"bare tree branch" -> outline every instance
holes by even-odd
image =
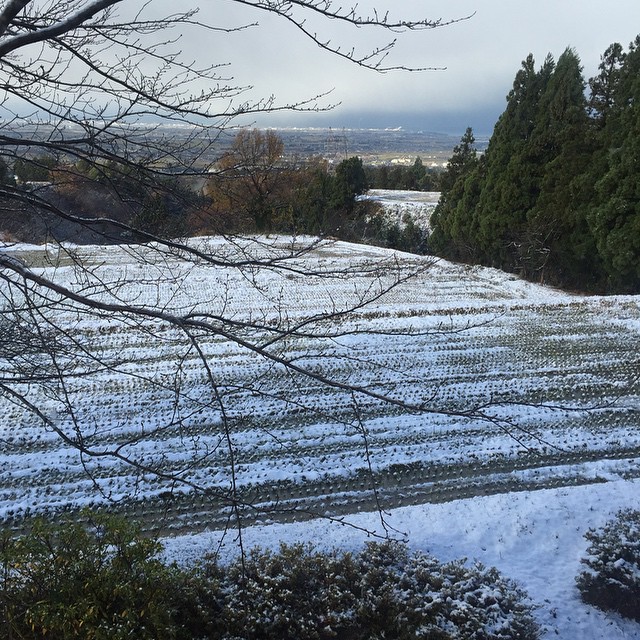
[[[246,154],[225,165],[228,137],[239,117],[285,110],[316,112],[331,107],[326,92],[287,103],[272,96],[247,99],[250,85],[232,78],[228,60],[208,60],[209,51],[191,60],[180,51],[183,39],[194,33],[217,39],[256,25],[241,12],[256,9],[288,21],[313,44],[360,67],[379,71],[418,68],[422,65],[386,63],[401,33],[445,27],[456,20],[394,19],[384,10],[367,15],[327,0],[231,0],[238,20],[229,27],[202,18],[197,6],[187,3],[165,16],[154,0],[136,4],[119,0],[8,0],[0,5],[0,163],[8,172],[0,181],[0,401],[40,426],[44,439],[55,438],[65,451],[74,451],[100,498],[126,501],[148,490],[156,501],[163,493],[200,492],[240,526],[248,513],[281,511],[293,515],[314,513],[314,509],[285,496],[263,505],[249,493],[241,429],[258,420],[267,439],[279,440],[275,425],[253,413],[251,399],[257,397],[288,411],[320,416],[360,435],[376,505],[381,508],[365,414],[369,406],[410,413],[443,413],[426,399],[412,402],[388,386],[343,378],[332,367],[337,362],[364,367],[366,356],[339,349],[338,342],[359,334],[359,329],[341,323],[371,307],[427,266],[421,265],[408,274],[391,260],[346,268],[303,261],[320,246],[320,238],[276,246],[268,238],[232,233],[208,196],[191,187],[189,180],[208,181],[212,175],[249,177],[261,158]],[[321,282],[367,279],[347,300],[331,300],[328,307],[302,314],[291,313],[284,296],[264,285],[264,277],[316,279]],[[258,301],[242,315],[233,310],[231,284],[206,308],[182,298],[189,274],[204,265],[212,272],[238,274]],[[134,416],[91,414],[82,407],[82,390],[101,389],[101,402],[128,384],[159,393],[162,407],[146,407]],[[255,372],[225,379],[214,348],[220,342],[256,360]],[[381,33],[383,42],[364,52],[332,38],[331,22]],[[216,249],[182,237],[185,217],[206,216],[223,237]],[[134,345],[123,344],[116,354],[105,347],[113,329],[153,344],[157,357],[153,364],[137,362]],[[74,244],[60,243],[55,255],[44,248],[35,261],[19,261],[8,248],[12,238],[34,242],[69,240]],[[87,238],[96,243],[118,243],[130,263],[121,270],[101,262],[100,254],[82,250]],[[308,401],[303,395],[307,386],[318,385],[340,402],[333,409]],[[173,461],[166,452],[152,450],[154,439],[178,440],[190,454]],[[283,171],[277,140],[267,168],[283,182],[297,176]],[[110,485],[109,465],[127,469],[121,494]],[[450,411],[450,417],[501,420],[471,409]],[[269,188],[254,171],[256,191],[267,196]],[[203,469],[225,476],[222,482],[203,477]]]
[[[4,57],[9,53],[32,44],[54,39],[70,32],[83,25],[101,12],[123,1],[124,0],[95,0],[56,23],[9,38],[0,43],[0,57]],[[0,26],[5,22],[9,24],[11,20],[16,18],[20,11],[34,1],[33,0],[25,2],[18,1],[9,3],[0,19]],[[0,33],[5,34],[6,26]],[[32,30],[38,26],[33,25]]]

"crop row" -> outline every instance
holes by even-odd
[[[170,498],[180,478],[224,497],[233,479],[247,501],[305,511],[305,499],[324,510],[372,507],[370,469],[384,497],[394,504],[424,497],[457,481],[480,492],[483,485],[509,486],[507,475],[523,470],[591,463],[611,457],[635,457],[640,441],[640,370],[635,352],[640,330],[638,303],[630,298],[579,298],[524,284],[490,270],[467,269],[443,263],[388,292],[375,305],[324,324],[309,323],[304,336],[289,336],[271,347],[273,356],[309,369],[309,377],[218,337],[203,337],[199,345],[210,366],[209,372],[181,333],[157,323],[150,332],[106,317],[80,321],[67,309],[53,318],[72,327],[76,341],[107,366],[92,374],[66,379],[64,387],[24,387],[30,401],[40,405],[59,433],[45,428],[32,413],[0,396],[3,422],[0,426],[0,515],[8,520],[119,499],[131,510],[143,512],[150,523],[171,505],[181,523],[226,519],[230,507],[221,496],[215,503],[220,519],[195,496]],[[124,299],[136,293],[125,277],[134,269],[141,284],[136,302],[218,312],[223,306],[238,321],[254,313],[269,325],[249,336],[258,345],[273,327],[354,303],[367,287],[374,291],[390,279],[373,272],[350,279],[261,276],[259,293],[242,274],[185,264],[146,266],[135,262],[137,252],[110,247],[96,263],[96,279],[116,283]],[[360,260],[348,246],[323,247],[304,264],[313,269],[349,270]],[[60,432],[71,440],[81,436],[83,446],[102,455],[85,457],[59,439]],[[114,451],[161,475],[139,472],[105,452]],[[413,269],[422,259],[411,257],[403,268]],[[373,257],[389,256],[369,248]],[[554,481],[549,471],[542,484]],[[65,278],[64,265],[55,274]],[[313,327],[323,330],[315,339]]]

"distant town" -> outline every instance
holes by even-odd
[[[285,155],[289,158],[318,156],[324,158],[333,164],[352,156],[359,156],[365,165],[412,165],[418,155],[426,167],[444,167],[452,154],[453,149],[460,141],[460,136],[400,128],[386,129],[323,128],[272,128],[284,142]],[[23,120],[4,124],[4,132],[10,131],[17,141],[26,138],[45,140],[78,138],[85,134],[81,127],[68,124],[60,126],[44,123],[34,124]],[[171,138],[175,142],[181,139],[194,141],[194,126],[168,125],[148,123],[127,126],[128,136],[139,140],[144,137],[149,141]],[[219,132],[217,139],[195,145],[200,153],[198,164],[213,162],[232,146],[236,129]],[[480,153],[487,148],[489,137],[476,137],[475,147]],[[113,142],[118,145],[118,136],[124,132],[112,131]],[[40,153],[40,147],[33,152]]]
[[[452,153],[453,149],[461,139],[447,134],[400,129],[348,129],[344,128],[292,129],[277,129],[278,135],[283,139],[287,155],[309,156],[318,155],[334,162],[339,161],[351,156],[359,156],[366,165],[387,164],[411,165],[419,155],[426,167],[445,166]],[[488,138],[476,139],[476,148],[482,152],[488,144]]]

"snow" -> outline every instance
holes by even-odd
[[[434,206],[438,203],[440,196],[440,192],[410,191],[412,190],[395,190],[371,189],[360,199],[374,200],[385,204],[392,203],[401,203],[409,205],[429,204]]]
[[[440,196],[440,192],[429,192],[402,190],[394,190],[372,189],[358,199],[375,202],[381,206],[385,217],[391,224],[405,225],[408,216],[413,223],[422,228],[428,230],[431,215],[438,203]]]
[[[387,528],[392,535],[406,539],[411,549],[424,551],[444,562],[464,557],[471,561],[477,560],[488,566],[494,566],[525,589],[537,607],[535,614],[543,629],[542,639],[561,638],[565,640],[628,640],[640,638],[640,624],[586,605],[580,600],[574,579],[583,569],[580,559],[585,556],[587,544],[584,534],[588,529],[600,527],[620,509],[636,507],[640,481],[617,480],[613,482],[568,488],[512,493],[395,509],[384,516]],[[347,525],[320,519],[311,522],[249,527],[242,532],[244,547],[278,548],[281,543],[312,542],[316,548],[358,550],[370,536],[365,530],[385,534],[377,512],[349,516]],[[238,553],[237,533],[230,531],[225,534],[210,532],[164,539],[165,557],[183,564],[192,563],[205,554],[219,549],[221,560],[228,559]]]
[[[435,407],[433,412],[376,413],[380,406],[364,402],[372,468],[382,473],[397,468],[441,471],[473,461],[479,468],[469,472],[469,482],[479,482],[478,497],[390,509],[385,519],[390,533],[401,532],[412,548],[431,553],[443,561],[464,557],[498,567],[507,577],[517,580],[540,606],[537,613],[547,638],[596,639],[640,638],[640,625],[583,605],[574,584],[587,543],[583,536],[589,527],[599,527],[621,508],[637,506],[640,439],[637,347],[640,330],[639,296],[583,297],[528,283],[503,272],[338,242],[324,242],[291,263],[331,277],[309,277],[271,269],[252,272],[189,261],[178,251],[170,259],[150,246],[47,248],[12,244],[0,248],[66,286],[94,292],[101,299],[131,300],[139,306],[225,315],[236,320],[289,323],[348,308],[365,295],[374,303],[336,322],[334,338],[287,342],[287,356],[312,367],[325,367],[328,375],[417,404],[428,401]],[[88,317],[63,307],[53,316],[114,367],[68,382],[78,418],[95,428],[96,442],[110,444],[144,431],[148,435],[126,451],[146,463],[160,462],[172,471],[188,470],[190,480],[215,489],[229,483],[229,470],[215,412],[199,398],[208,392],[198,361],[167,327],[150,333],[108,317]],[[359,490],[352,480],[364,467],[361,434],[332,411],[348,399],[302,380],[295,399],[316,409],[305,421],[296,417],[276,368],[236,345],[216,337],[201,342],[204,352],[214,361],[221,381],[230,380],[227,415],[248,418],[235,433],[237,484],[272,485],[283,479],[324,490],[335,500],[353,497]],[[0,516],[107,502],[87,477],[76,452],[47,431],[29,413],[0,398],[5,421],[0,427]],[[244,548],[307,540],[326,547],[359,548],[372,530],[384,533],[378,513],[351,513],[343,525],[323,519],[302,523],[255,526],[243,530]],[[134,494],[140,502],[167,491],[167,485],[137,478],[115,460],[84,460],[105,494],[115,498]],[[232,244],[218,237],[191,241],[221,261],[239,255],[284,256],[305,238],[242,239]],[[167,538],[166,556],[187,564],[221,544],[224,558],[239,551],[232,531]],[[466,407],[502,397],[506,399],[491,415],[502,425],[518,423],[517,438],[490,422],[438,414],[437,407]],[[34,387],[29,394],[63,430],[74,431],[63,406]],[[449,487],[450,478],[420,476],[410,487],[427,496],[435,487]],[[176,361],[187,392],[176,408],[172,385]],[[568,458],[550,458],[542,465],[528,463],[530,452],[544,457],[552,447]],[[81,278],[73,266],[72,253],[95,267]],[[177,411],[190,437],[171,427]],[[558,479],[581,485],[551,489],[548,481]],[[397,277],[400,284],[381,297],[376,294]],[[503,493],[483,495],[489,483]],[[537,406],[540,397],[558,406]],[[326,326],[309,326],[324,335]],[[147,378],[135,375],[143,366]]]

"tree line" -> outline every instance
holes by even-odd
[[[540,282],[591,292],[640,292],[640,35],[626,50],[618,43],[610,45],[602,56],[598,74],[585,82],[578,53],[569,48],[556,60],[549,54],[538,70],[532,55],[528,56],[517,73],[504,110],[497,123],[485,154],[478,155],[472,129],[468,129],[456,148],[442,180],[442,197],[432,219],[431,249],[443,257],[502,268]]]
[[[400,165],[390,166],[386,164],[365,166],[365,170],[370,188],[396,190],[433,191],[440,191],[441,168],[425,166],[419,155],[411,166]]]
[[[243,129],[238,132],[229,148],[205,177],[165,176],[161,189],[157,183],[144,188],[135,167],[115,162],[106,162],[97,166],[82,160],[71,164],[68,158],[57,159],[46,155],[18,157],[11,166],[0,160],[0,182],[37,190],[55,205],[71,209],[82,215],[115,217],[127,226],[124,239],[121,230],[112,229],[111,240],[119,241],[146,234],[167,237],[213,234],[278,232],[339,237],[346,240],[361,240],[408,250],[416,244],[387,239],[388,232],[379,230],[380,220],[370,221],[373,204],[357,203],[357,197],[371,188],[389,189],[438,190],[441,170],[426,167],[419,156],[410,166],[365,166],[358,156],[346,158],[334,166],[321,157],[291,159],[286,154],[282,138],[272,130]],[[17,219],[13,212],[0,215],[0,226],[18,240],[39,241],[50,235],[59,240],[67,239],[64,226],[43,225],[41,221],[18,217],[20,227],[10,224]],[[105,228],[99,234],[87,234],[85,241],[104,242]],[[73,230],[74,240],[78,242],[77,230]]]
[[[335,234],[353,218],[356,198],[369,188],[362,160],[356,156],[344,159],[334,167],[322,158],[286,159],[283,140],[274,131],[246,130],[238,132],[230,149],[217,164],[216,170],[209,176],[204,190],[211,209],[199,225],[190,225],[198,232],[219,232],[216,223],[222,223],[225,231],[256,232],[262,233],[276,231],[320,235]]]
[[[73,230],[74,240],[87,242],[122,241],[132,238],[145,240],[147,236],[174,237],[210,234],[286,232],[299,234],[334,235],[354,239],[351,230],[360,214],[356,210],[356,198],[369,188],[368,177],[361,158],[354,156],[332,166],[323,158],[291,159],[286,157],[282,139],[273,131],[242,129],[237,133],[230,148],[209,172],[199,175],[165,175],[161,182],[146,184],[135,165],[117,162],[105,162],[99,165],[44,155],[17,157],[11,168],[5,161],[0,168],[0,181],[15,188],[34,190],[55,208],[70,209],[77,214],[119,222],[121,226],[78,234],[77,228]],[[16,216],[16,205],[8,204],[0,215],[0,227],[15,239],[32,242],[46,239],[67,240],[66,226],[54,215],[31,220],[27,210],[23,216]]]

